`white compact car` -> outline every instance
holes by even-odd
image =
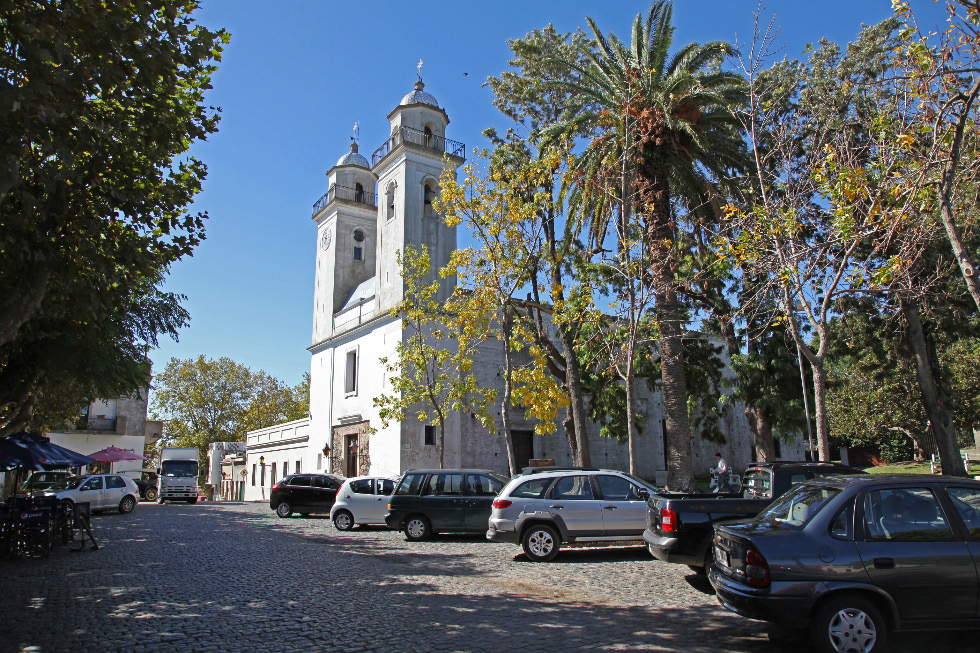
[[[120,513],[128,513],[133,511],[139,499],[139,488],[131,478],[118,474],[100,474],[96,475],[78,476],[69,477],[59,489],[52,490],[59,499],[76,503],[89,502],[91,511],[100,510],[118,509]]]
[[[384,525],[388,506],[388,500],[394,488],[395,479],[374,477],[355,477],[346,480],[338,491],[335,502],[331,510],[331,517],[337,530],[347,531],[360,524],[377,524]]]

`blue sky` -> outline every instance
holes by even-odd
[[[219,132],[191,150],[209,166],[209,175],[193,209],[208,211],[207,239],[191,257],[173,265],[167,289],[186,295],[191,321],[176,343],[166,338],[151,356],[159,373],[171,357],[226,356],[253,369],[261,369],[294,386],[309,369],[315,251],[315,228],[310,207],[327,189],[325,173],[348,149],[354,121],[360,122],[360,151],[367,156],[388,136],[387,115],[413,86],[419,58],[426,87],[451,117],[447,137],[466,143],[468,151],[487,144],[480,133],[488,126],[507,127],[506,121],[493,109],[485,78],[503,72],[511,55],[506,42],[550,23],[563,32],[586,26],[585,15],[591,16],[605,33],[611,31],[628,42],[633,16],[648,9],[646,2],[525,1],[469,2],[369,2],[204,0],[196,19],[210,28],[224,27],[232,34],[206,102],[223,108]],[[825,37],[842,44],[854,39],[862,24],[873,24],[891,15],[890,0],[772,0],[768,6],[780,28],[781,55],[797,57],[805,45]],[[677,0],[674,7],[675,42],[750,39],[756,2],[752,0]],[[945,17],[942,7],[929,0],[912,0],[921,24],[936,26]]]

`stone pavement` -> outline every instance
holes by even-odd
[[[102,549],[72,554],[61,548],[48,560],[0,561],[0,651],[378,651],[563,651],[576,650],[743,651],[807,651],[805,643],[781,649],[768,642],[765,624],[743,619],[720,608],[704,582],[685,567],[657,562],[643,549],[564,549],[554,563],[528,563],[517,546],[488,543],[478,536],[439,536],[432,542],[408,543],[402,534],[371,528],[338,533],[326,517],[277,519],[266,504],[143,505],[130,515],[104,514],[92,519]],[[902,636],[898,651],[977,650],[975,634]]]

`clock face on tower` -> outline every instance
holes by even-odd
[[[331,241],[331,231],[327,228],[323,233],[320,240],[322,250],[326,250],[329,248]]]

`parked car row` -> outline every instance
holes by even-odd
[[[485,532],[488,540],[519,544],[530,561],[552,561],[564,543],[632,544],[645,541],[660,559],[709,568],[708,576],[721,604],[735,613],[794,629],[808,629],[818,651],[885,651],[890,633],[907,630],[980,627],[980,482],[957,478],[908,475],[868,475],[841,465],[814,463],[757,464],[747,471],[744,497],[701,506],[706,497],[665,495],[645,481],[617,471],[590,468],[528,469],[510,479],[488,470],[465,469],[410,470],[397,479],[373,477],[342,478],[323,474],[298,474],[284,478],[274,487],[270,505],[281,518],[292,514],[329,513],[338,531],[366,523],[403,531],[407,539],[418,542],[439,533]],[[686,538],[663,537],[664,509],[667,519],[691,529]],[[732,519],[761,510],[753,519]],[[687,540],[680,549],[670,539]]]

